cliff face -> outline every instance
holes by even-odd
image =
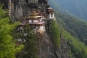
[[[69,51],[69,45],[68,47],[67,43],[64,38],[61,37],[60,47],[56,50],[56,55],[60,58],[70,58]]]
[[[61,37],[61,40],[60,47],[55,50],[54,47],[54,45],[53,45],[51,40],[49,36],[48,36],[46,32],[41,32],[43,33],[37,33],[39,45],[38,46],[40,50],[39,50],[38,54],[39,58],[69,58],[68,47],[68,46],[65,40]],[[18,20],[25,16],[29,14],[34,10],[38,11],[38,10],[43,12],[47,12],[46,9],[47,8],[50,6],[47,4],[47,0],[12,0],[11,5],[11,16],[13,20]],[[2,4],[4,4],[4,8],[8,8],[7,4],[8,6],[8,0],[0,0],[1,3],[0,4],[4,3]],[[33,2],[34,1],[36,2]]]
[[[11,16],[13,20],[18,20],[22,18],[22,17],[28,15],[26,14],[30,14],[32,10],[35,10],[46,11],[47,6],[48,8],[47,0],[46,1],[44,0],[11,0]],[[10,4],[9,0],[0,0],[0,4],[4,4],[4,8],[9,8],[9,2]]]
[[[46,33],[37,33],[38,38],[39,42],[39,46],[38,44],[40,50],[38,54],[39,56],[39,58],[56,58],[54,52],[54,48],[49,37],[48,37]]]
[[[33,0],[15,0],[13,1],[12,2],[12,16],[13,18],[18,20],[19,19],[23,16],[27,16],[26,15],[31,13],[32,10],[38,10],[39,9],[41,11],[45,11],[47,6],[47,3],[45,1],[43,5],[42,1],[37,0],[36,2],[33,2]]]
[[[51,23],[51,20],[46,20],[45,23],[46,21],[45,29],[46,27],[46,31],[45,32],[37,33],[39,44],[39,48],[40,50],[38,54],[39,56],[39,58],[70,58],[69,51],[69,45],[68,47],[67,43],[61,33],[60,38],[60,43],[59,47],[55,48],[55,46],[52,41],[52,39],[53,39],[55,38],[51,38],[50,32],[50,28],[49,27]],[[55,21],[57,20],[55,19],[54,19]]]
[[[39,58],[70,58],[69,53],[69,46],[68,46],[66,41],[65,40],[61,35],[60,39],[61,41],[59,47],[55,49],[53,44],[52,43],[51,39],[46,32],[42,33],[44,32],[40,33],[37,33],[39,44],[40,45],[38,45],[40,50],[39,51],[38,56],[39,54]]]

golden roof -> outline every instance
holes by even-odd
[[[38,18],[41,18],[42,16],[37,15],[40,14],[35,12],[37,11],[33,11],[33,13],[27,17],[30,18],[36,18],[34,19]]]
[[[28,16],[28,18],[33,18],[38,19],[36,18],[41,18],[43,16]]]
[[[29,15],[35,16],[39,14],[40,13],[36,13],[36,11],[33,11],[33,13]]]

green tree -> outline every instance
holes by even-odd
[[[8,15],[7,16],[6,11],[3,10],[1,6],[0,7],[0,58],[15,58],[15,54],[20,50],[21,50],[22,46],[23,48],[22,44],[20,47],[15,47],[15,42],[14,44],[13,39],[11,35],[13,33],[10,31],[14,30],[14,29],[17,24],[10,24],[9,21],[10,23]]]
[[[38,48],[37,47],[37,38],[33,31],[30,29],[29,25],[27,25],[26,28],[25,32],[27,32],[26,40],[25,47],[25,52],[27,52],[27,55],[26,53],[24,58],[26,57],[27,58],[38,58],[37,53]]]
[[[56,48],[57,47],[60,45],[60,32],[59,28],[57,24],[54,20],[52,20],[50,26],[50,34],[51,32],[52,41]]]
[[[24,30],[23,35],[24,33],[28,35],[24,36],[24,35],[21,37],[27,41],[24,43],[24,47],[23,52],[20,52],[17,57],[18,58],[38,58],[37,52],[38,50],[37,44],[38,46],[37,39],[37,38],[35,34],[31,29],[29,25],[27,25],[23,27]]]

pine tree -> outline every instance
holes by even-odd
[[[10,21],[8,15],[7,16],[6,11],[3,10],[1,6],[0,7],[0,58],[15,58],[15,54],[20,50],[21,50],[22,46],[23,48],[22,44],[20,47],[15,47],[15,43],[13,42],[13,38],[11,34],[13,33],[10,31],[14,30],[14,29],[17,24],[10,24]]]
[[[26,25],[24,28],[24,32],[28,34],[25,36],[26,41],[24,49],[25,55],[24,53],[23,58],[38,58],[37,53],[38,50],[37,45],[38,44],[37,41],[37,37],[36,36],[29,26],[30,25]]]

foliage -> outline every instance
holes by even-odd
[[[79,20],[76,18],[69,15],[64,15],[58,12],[56,12],[56,17],[57,17],[58,24],[59,26],[62,29],[62,35],[63,35],[69,46],[70,46],[70,49],[69,51],[71,58],[87,58],[87,46],[84,44],[84,42],[86,43],[87,42],[86,39],[87,39],[87,23],[83,21]],[[81,42],[81,41],[84,41],[84,42]],[[85,30],[83,31],[83,30]],[[81,39],[79,40],[79,39]],[[80,40],[81,40],[81,41]]]
[[[70,35],[71,34],[66,31],[64,29],[63,32],[62,32],[64,37],[68,43],[68,44],[70,47],[71,51],[76,58],[85,58],[87,54],[86,51],[87,53],[87,46],[76,38]]]
[[[24,31],[23,34],[26,33],[28,35],[24,36],[24,35],[21,37],[27,41],[24,43],[24,48],[22,54],[17,56],[19,58],[38,58],[37,51],[38,51],[37,44],[38,46],[37,39],[37,38],[35,34],[31,29],[29,25],[27,25],[23,27]]]
[[[54,20],[52,20],[50,26],[50,31],[53,43],[55,46],[56,47],[58,47],[60,44],[60,32],[59,28],[57,24]]]
[[[27,30],[24,31],[26,31],[28,35],[27,34],[26,38],[25,51],[27,52],[26,56],[25,54],[26,58],[38,58],[37,53],[38,48],[37,47],[37,38],[33,31],[30,29],[29,25],[26,26]],[[24,56],[24,58],[25,58],[25,57]]]
[[[21,50],[22,46],[23,48],[22,44],[20,47],[15,47],[15,42],[14,44],[13,39],[11,35],[13,33],[10,31],[14,30],[14,29],[16,25],[17,24],[10,24],[9,21],[10,23],[8,15],[7,16],[6,11],[3,10],[1,6],[0,7],[0,58],[15,58],[15,54],[20,50]]]
[[[63,27],[66,31],[70,32],[71,35],[75,37],[80,39],[81,41],[85,42],[86,45],[87,43],[87,23],[72,16],[68,15],[64,15],[58,12],[56,12],[57,17],[56,15],[58,23],[62,26],[60,27]]]
[[[73,55],[73,54],[70,49],[68,50],[70,58],[74,58]]]

